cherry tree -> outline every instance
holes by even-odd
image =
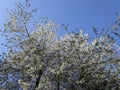
[[[73,33],[68,31],[66,27],[64,28],[69,32],[61,37],[57,32],[61,29],[62,25],[56,24],[51,20],[42,18],[36,22],[33,21],[33,15],[36,9],[30,10],[30,1],[26,0],[26,4],[25,6],[20,3],[15,5],[18,7],[12,11],[8,11],[9,17],[4,25],[5,29],[2,31],[2,35],[6,37],[6,42],[5,46],[9,49],[7,53],[3,53],[1,58],[0,65],[0,88],[4,90],[61,90],[116,90],[120,90],[120,56],[119,58],[120,52],[119,42],[118,40],[120,36],[119,30],[120,22],[119,23],[120,17],[118,16],[114,23],[109,26],[108,28],[98,32],[97,28],[93,28],[96,37],[92,37],[89,35],[84,33],[83,30],[77,31]],[[28,26],[33,25],[32,31]]]

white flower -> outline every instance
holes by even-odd
[[[21,86],[23,90],[27,90],[27,88],[29,85],[29,84],[24,82],[24,81],[20,79],[19,81],[18,79],[18,82]]]
[[[92,43],[92,45],[96,45],[98,42],[98,40],[96,38]]]

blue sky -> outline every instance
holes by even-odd
[[[84,31],[90,33],[91,36],[92,34],[92,26],[94,26],[100,30],[107,27],[115,20],[116,16],[115,17],[115,12],[118,12],[120,15],[120,0],[31,0],[31,4],[32,8],[37,8],[38,10],[36,16],[48,17],[55,21],[55,23],[60,24],[69,24],[70,31],[71,30],[75,30],[75,28],[83,29]],[[19,1],[23,2],[26,0],[0,0],[0,29],[3,29],[3,24],[7,16],[6,9],[6,8],[11,9],[15,7],[14,3],[19,2]],[[2,46],[0,46],[0,52],[3,51],[4,51]],[[2,37],[0,37],[0,42],[3,42]],[[62,34],[62,31],[61,32]]]

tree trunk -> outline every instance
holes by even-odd
[[[38,88],[41,77],[43,73],[43,70],[39,70],[37,80],[36,78],[35,89]]]

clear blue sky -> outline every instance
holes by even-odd
[[[120,0],[31,0],[32,9],[33,8],[37,8],[38,10],[36,16],[48,17],[55,21],[55,23],[60,24],[69,24],[71,29],[79,28],[84,30],[84,32],[89,32],[91,36],[92,34],[92,26],[94,26],[98,28],[99,29],[105,28],[109,26],[109,24],[110,24],[115,20],[116,16],[115,17],[115,12],[118,12],[120,15]],[[6,8],[7,8],[11,9],[15,7],[14,4],[16,2],[22,1],[20,2],[26,1],[24,0],[0,0],[0,29],[3,29],[3,25],[4,21],[5,20],[7,16],[6,12]],[[3,51],[4,51],[2,46],[0,46],[0,52]],[[3,42],[2,38],[0,36],[0,42]]]

